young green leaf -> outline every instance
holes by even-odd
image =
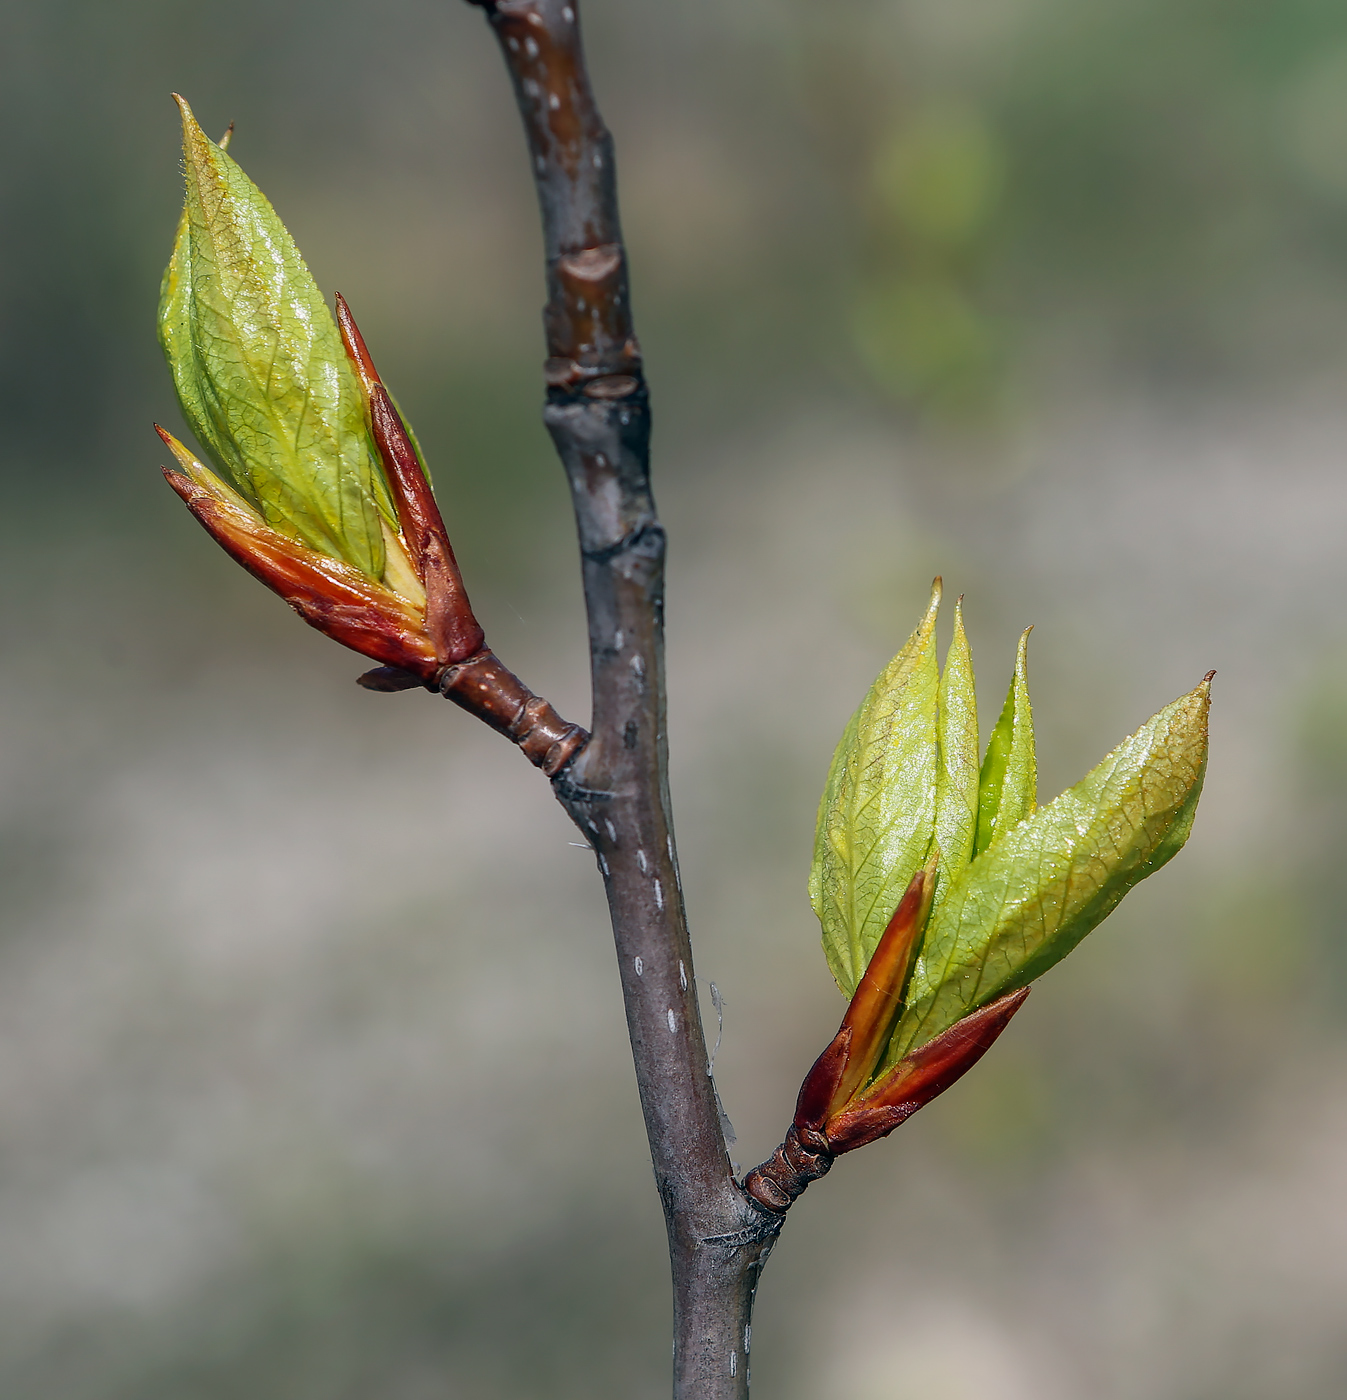
[[[811,902],[822,923],[824,950],[835,979],[850,997],[914,873],[925,864],[934,829],[937,762],[938,668],[935,645],[935,623],[942,590],[937,578],[925,617],[896,657],[886,666],[848,725],[834,755],[819,811],[810,889]]]
[[[894,1033],[885,1063],[892,1066],[911,1048],[925,1043],[975,1009],[1016,988],[1027,985],[1064,956],[1113,909],[1130,888],[1169,860],[1187,839],[1201,788],[1207,753],[1208,677],[1193,691],[1170,704],[1112,752],[1080,782],[1021,823],[997,834],[994,844],[967,867],[932,914],[923,949],[909,987],[908,1008]]]
[[[376,581],[384,576],[384,518],[396,528],[391,499],[367,429],[362,396],[331,315],[293,241],[264,196],[229,155],[205,136],[185,101],[178,99],[182,110],[187,198],[160,297],[160,335],[186,419],[212,461],[272,528],[331,557],[348,562]]]
[[[941,901],[952,876],[961,871],[973,855],[979,812],[978,726],[972,656],[963,624],[961,599],[956,603],[954,632],[939,685],[938,734],[935,835],[941,855],[936,900]]]
[[[979,778],[977,833],[973,855],[981,855],[996,837],[1035,811],[1037,804],[1037,776],[1035,742],[1027,681],[1027,645],[1030,628],[1020,638],[1015,669],[1003,709],[990,738]]]

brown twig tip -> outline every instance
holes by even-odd
[[[1203,684],[1209,685],[1217,673],[1214,668],[1206,673],[1203,679]]]
[[[753,1203],[773,1215],[783,1215],[809,1184],[826,1174],[831,1168],[834,1157],[826,1142],[815,1137],[809,1143],[796,1127],[792,1125],[783,1142],[770,1159],[748,1173],[744,1180],[744,1190]]]

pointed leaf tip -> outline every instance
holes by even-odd
[[[979,743],[976,692],[972,656],[963,621],[962,596],[955,604],[954,630],[939,683],[937,738],[938,760],[934,835],[941,855],[941,877],[935,897],[940,900],[951,876],[961,870],[973,856],[978,821]]]
[[[1021,634],[1017,648],[1015,667],[1002,711],[990,737],[978,781],[978,816],[974,855],[983,854],[998,836],[1032,813],[1037,807],[1037,779],[1036,750],[1027,677],[1027,645],[1032,626]]]
[[[1114,908],[1132,886],[1164,865],[1186,842],[1201,791],[1206,766],[1209,687],[1206,680],[1156,714],[1073,787],[995,839],[991,847],[974,860],[934,912],[909,993],[908,1008],[892,1039],[890,1060],[926,1042],[972,1010],[1014,988],[1026,985],[1062,958]]]

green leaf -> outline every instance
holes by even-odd
[[[819,811],[810,889],[811,902],[822,923],[824,952],[838,985],[850,997],[914,873],[925,863],[935,828],[937,757],[938,670],[934,630],[942,589],[936,579],[926,615],[903,648],[882,672],[848,725],[834,755]]]
[[[1030,627],[1021,635],[1014,673],[1003,709],[989,741],[979,780],[977,835],[974,854],[981,855],[1000,834],[1034,812],[1037,805],[1037,775],[1035,742],[1027,682],[1027,645]]]
[[[161,291],[160,335],[186,419],[212,461],[273,528],[380,580],[384,570],[384,530],[380,517],[394,521],[391,499],[370,439],[361,390],[347,360],[336,325],[294,243],[267,200],[231,157],[206,137],[181,98],[187,198]]]
[[[977,1008],[1033,980],[1062,958],[1115,907],[1131,887],[1168,861],[1187,840],[1201,788],[1207,753],[1208,679],[1156,715],[1076,785],[1025,820],[1006,831],[954,881],[943,903],[933,911],[923,950],[910,983],[908,1006],[891,1041],[886,1063],[890,1065]]]
[[[972,857],[978,823],[979,781],[978,749],[979,740],[974,676],[970,649],[962,621],[962,598],[956,604],[954,633],[939,683],[938,738],[935,833],[940,852],[940,876],[934,898],[939,903],[953,875],[959,873]]]

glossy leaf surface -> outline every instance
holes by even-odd
[[[378,580],[384,575],[385,549],[381,516],[394,523],[391,500],[371,443],[360,386],[347,360],[336,325],[292,239],[263,195],[230,156],[206,137],[182,100],[187,200],[160,296],[160,335],[186,419],[212,461],[271,528]]]
[[[901,651],[882,672],[847,726],[833,759],[819,811],[809,895],[823,927],[823,945],[831,971],[846,995],[851,996],[914,873],[924,865],[931,843],[936,815],[938,672],[934,627],[942,590],[937,579],[925,616]]]
[[[998,835],[1034,812],[1037,804],[1037,774],[1035,741],[1027,681],[1027,645],[1030,628],[1020,638],[1014,673],[1003,709],[990,737],[979,779],[977,830],[974,854],[982,854]]]
[[[1154,716],[1076,785],[1017,825],[997,832],[993,844],[958,876],[934,911],[909,989],[908,1006],[891,1041],[885,1064],[894,1064],[911,1048],[926,1043],[972,1011],[1018,987],[1025,986],[1063,957],[1115,907],[1130,887],[1159,868],[1181,848],[1189,832],[1205,772],[1210,678]]]
[[[963,868],[972,857],[978,824],[979,802],[979,736],[972,657],[964,627],[961,601],[956,604],[954,633],[939,684],[938,721],[938,757],[936,799],[935,834],[940,853],[940,876],[935,896],[938,902],[948,888],[951,876]]]

